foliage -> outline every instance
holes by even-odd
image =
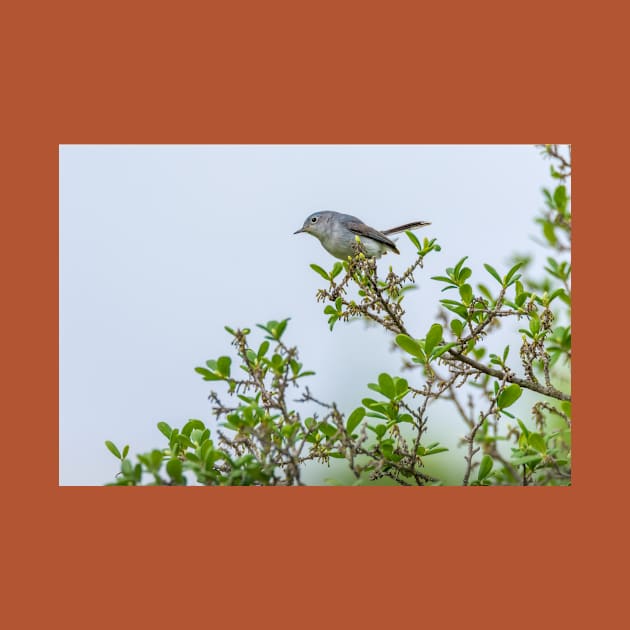
[[[204,380],[222,384],[228,404],[214,390],[210,395],[217,424],[211,428],[199,419],[190,420],[180,429],[157,423],[168,445],[137,456],[135,465],[128,457],[128,445],[120,451],[111,441],[105,444],[122,465],[113,485],[137,485],[146,482],[161,485],[185,485],[192,479],[203,485],[301,485],[304,466],[309,461],[343,460],[359,483],[386,477],[401,485],[439,485],[443,482],[426,473],[425,460],[448,449],[426,439],[429,407],[438,400],[448,401],[465,426],[462,455],[466,465],[462,485],[566,485],[570,483],[571,399],[565,377],[571,360],[571,216],[568,186],[571,173],[570,148],[543,144],[541,153],[551,160],[550,173],[556,184],[553,190],[543,189],[545,208],[536,221],[549,255],[541,277],[533,278],[526,273],[532,261],[522,256],[504,271],[485,263],[485,274],[475,279],[465,256],[432,280],[444,286],[439,319],[420,335],[408,328],[403,306],[406,293],[414,288],[414,274],[428,255],[441,249],[435,239],[421,241],[411,232],[405,233],[418,252],[414,263],[400,276],[391,271],[381,278],[375,259],[367,258],[359,240],[356,255],[334,265],[331,271],[310,265],[328,284],[317,293],[332,331],[338,323],[364,317],[391,332],[410,378],[383,372],[368,387],[373,393],[346,416],[332,403],[316,400],[304,380],[313,374],[300,364],[297,349],[284,342],[289,319],[258,325],[264,337],[256,342],[250,329],[226,328],[236,352],[237,370],[229,356],[221,356],[195,369]],[[522,337],[517,352],[507,345],[501,354],[489,353],[486,339],[499,324],[514,320]],[[513,409],[525,390],[530,392],[529,424]],[[296,388],[299,402],[319,411],[305,415],[294,408]]]

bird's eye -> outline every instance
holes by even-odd
[[[311,223],[316,223],[317,221],[317,217],[312,217],[311,219]]]

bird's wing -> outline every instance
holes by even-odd
[[[393,234],[408,230],[412,230],[432,224],[430,222],[422,221],[416,221],[382,231],[382,234],[386,235]]]
[[[346,227],[352,232],[360,237],[365,237],[381,243],[396,253],[400,254],[395,244],[382,233],[360,222],[351,221],[346,223]]]

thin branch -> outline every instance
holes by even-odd
[[[571,401],[571,396],[562,392],[551,386],[547,386],[527,380],[518,377],[500,370],[489,367],[467,356],[449,349],[448,354],[454,359],[463,362],[481,372],[502,380],[504,379],[508,382],[517,384],[523,388],[560,400]]]

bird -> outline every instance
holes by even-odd
[[[415,221],[392,228],[380,231],[368,226],[355,216],[332,211],[319,211],[311,214],[306,218],[302,227],[293,234],[306,233],[318,238],[322,245],[330,254],[339,259],[344,260],[357,254],[357,238],[358,236],[367,256],[378,258],[389,250],[398,255],[400,253],[395,244],[388,236],[407,230],[412,230],[432,224],[425,221]]]

